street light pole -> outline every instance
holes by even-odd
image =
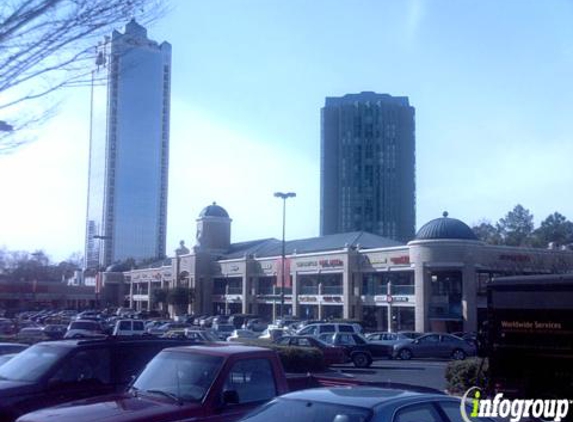
[[[296,197],[296,193],[292,192],[282,193],[284,192],[275,192],[274,196],[283,200],[283,213],[282,236],[282,240],[281,263],[282,268],[281,275],[281,292],[280,313],[281,317],[284,317],[284,292],[285,284],[284,286],[285,272],[285,239],[286,217],[286,199]]]

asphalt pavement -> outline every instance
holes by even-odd
[[[345,374],[365,381],[398,383],[406,385],[428,387],[442,391],[446,390],[445,370],[449,361],[445,360],[441,360],[414,359],[409,361],[401,360],[386,360],[374,361],[371,367],[362,369],[354,367],[352,364],[334,366],[330,368]]]

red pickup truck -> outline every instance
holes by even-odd
[[[269,400],[290,391],[319,386],[354,385],[359,383],[351,379],[308,376],[286,377],[278,355],[270,349],[238,345],[213,344],[209,345],[176,347],[165,349],[149,362],[144,370],[124,393],[91,398],[29,413],[19,418],[17,422],[43,422],[51,420],[61,422],[97,421],[116,422],[161,422],[201,420],[213,422],[222,421],[235,421],[256,407]]]

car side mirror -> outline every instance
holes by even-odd
[[[224,390],[222,398],[223,404],[239,404],[239,396],[237,391],[235,390]]]
[[[416,339],[416,340],[413,341],[413,344],[419,344],[420,342],[420,341]]]

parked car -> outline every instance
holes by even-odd
[[[413,339],[402,333],[379,332],[381,333],[371,333],[366,335],[366,339],[372,343],[384,345],[389,347],[389,354],[392,355],[393,347],[396,344],[404,342],[413,341]]]
[[[0,355],[0,366],[1,366],[17,355],[17,353],[6,353],[8,354],[4,354]]]
[[[178,329],[183,329],[191,327],[192,325],[187,323],[179,322],[167,322],[157,327],[148,328],[147,332],[152,335],[156,335],[159,336],[164,334],[171,330]]]
[[[275,341],[284,336],[285,335],[289,335],[293,334],[289,331],[283,328],[271,328],[271,326],[268,327],[270,328],[268,328],[261,333],[258,338],[268,340]]]
[[[231,335],[235,328],[234,325],[227,323],[220,322],[220,323],[214,321],[213,323],[212,330],[215,335],[221,340],[225,340]]]
[[[193,340],[199,342],[206,342],[206,343],[219,341],[221,339],[211,330],[200,330],[192,328],[184,329],[184,335],[186,339]]]
[[[462,360],[469,356],[474,356],[476,353],[476,347],[458,337],[448,334],[430,333],[422,336],[412,341],[405,341],[394,345],[393,352],[394,357],[406,360],[413,358],[449,358],[457,360]]]
[[[50,339],[44,331],[42,327],[27,327],[20,329],[16,335],[16,339],[21,342],[32,343],[48,340]]]
[[[326,365],[339,364],[343,364],[349,361],[349,356],[344,348],[330,345],[312,336],[284,336],[273,342],[278,345],[304,347],[311,347],[319,349],[323,353],[324,359]]]
[[[455,332],[451,334],[457,337],[461,338],[477,348],[478,344],[478,336],[476,332]]]
[[[237,329],[233,331],[233,332],[227,339],[227,341],[236,341],[254,339],[258,338],[257,334],[249,330],[243,329]]]
[[[43,327],[43,331],[46,335],[48,337],[51,339],[55,340],[62,339],[64,336],[67,330],[67,325],[61,324],[48,324]]]
[[[251,314],[234,314],[229,317],[228,322],[229,323],[234,325],[236,329],[240,329],[243,325],[247,319],[261,318],[260,317],[259,315]]]
[[[0,318],[0,335],[12,335],[16,333],[17,332],[17,328],[15,323],[11,320],[10,319]]]
[[[364,368],[370,366],[374,360],[383,359],[389,359],[392,355],[392,347],[386,345],[369,342],[361,335],[357,333],[347,333],[340,332],[332,334],[322,334],[319,338],[324,340],[328,344],[345,348],[350,359],[356,367]]]
[[[81,320],[72,321],[69,325],[67,331],[64,336],[65,339],[79,338],[92,337],[100,337],[104,335],[102,326],[99,322],[91,320],[87,320],[79,319]]]
[[[377,421],[400,422],[420,422],[424,421],[441,422],[462,422],[460,408],[462,404],[459,398],[436,393],[422,393],[396,389],[389,389],[366,387],[335,387],[327,388],[313,389],[289,393],[273,400],[245,417],[241,422],[283,422],[300,421],[333,422],[356,422]],[[491,419],[480,418],[480,422],[495,422]],[[467,412],[472,412],[468,403]]]
[[[362,333],[362,328],[359,324],[353,323],[314,323],[303,326],[304,327],[297,331],[296,335],[310,335],[317,336],[328,333],[332,334],[337,332],[356,333]]]
[[[237,345],[217,344],[208,346],[176,347],[163,350],[149,363],[127,391],[100,397],[96,397],[30,413],[20,418],[18,422],[43,422],[47,421],[68,422],[133,422],[156,421],[166,422],[187,421],[234,422],[273,398],[293,390],[326,385],[358,385],[358,381],[351,379],[303,375],[296,377],[286,377],[277,354],[270,349]],[[314,418],[303,418],[299,421],[315,420]],[[277,419],[285,415],[274,415]],[[274,421],[272,417],[264,421]]]
[[[400,331],[399,334],[401,334],[411,339],[416,339],[424,335],[424,333],[412,331]]]
[[[113,336],[141,336],[147,334],[145,327],[144,321],[140,320],[128,319],[124,319],[116,321],[113,331]]]
[[[30,346],[26,344],[12,343],[0,343],[0,355],[11,354],[17,353],[24,350]]]
[[[257,332],[261,332],[265,330],[268,326],[268,322],[267,322],[260,318],[252,318],[254,319],[249,319],[245,321],[242,328]]]
[[[187,341],[165,340],[152,338],[148,339],[128,339],[107,338],[103,339],[65,340],[38,343],[19,353],[13,358],[0,367],[0,422],[11,422],[22,414],[38,409],[70,401],[109,393],[122,391],[135,375],[139,373],[150,359],[161,350],[170,346],[191,344]]]

